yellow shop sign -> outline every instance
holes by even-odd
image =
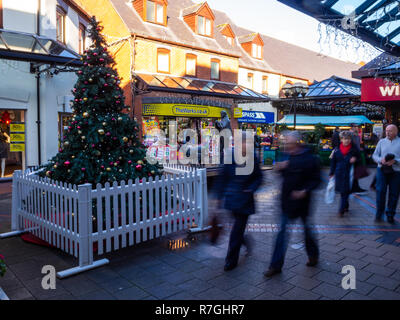
[[[25,142],[25,134],[23,133],[10,133],[10,142]]]
[[[25,143],[10,143],[10,152],[24,152],[25,150]]]
[[[243,112],[242,108],[234,108],[234,118],[242,118],[242,110]]]
[[[164,116],[187,117],[217,118],[221,118],[221,111],[226,111],[229,115],[231,111],[227,108],[224,108],[212,106],[193,105],[187,104],[143,104],[143,116]]]
[[[23,123],[11,123],[10,126],[10,130],[11,134],[13,132],[25,132],[25,124]]]

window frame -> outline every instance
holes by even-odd
[[[253,59],[254,58],[259,59],[261,60],[263,55],[263,46],[258,44],[254,42],[252,44],[252,48],[251,50]]]
[[[2,29],[4,28],[3,23],[3,7],[2,0],[0,0],[0,28]]]
[[[218,82],[221,78],[221,69],[220,62],[222,62],[218,59],[214,58],[212,58],[210,62],[210,79],[213,80],[218,80]],[[213,78],[212,67],[213,63],[217,63],[218,65],[218,78]]]
[[[198,34],[202,36],[211,37],[213,36],[213,20],[201,15],[197,15],[197,21],[196,25],[197,33]],[[201,29],[204,29],[200,32],[199,20],[200,18],[204,19],[203,28]],[[207,34],[207,21],[209,21],[210,25],[210,34]]]
[[[251,79],[251,86],[249,88],[253,90],[254,88],[254,74],[252,73],[248,73],[247,76],[247,83],[250,84],[249,81],[250,77]]]
[[[61,6],[57,5],[56,8],[56,40],[61,43],[64,44],[66,44],[66,20],[67,12]],[[62,40],[59,39],[59,30],[58,17],[60,14],[62,22],[61,28],[62,26]]]
[[[197,55],[189,53],[186,54],[185,65],[185,75],[188,76],[197,77]],[[187,63],[190,58],[195,60],[195,67],[194,74],[189,74],[188,72]]]
[[[145,13],[144,17],[146,22],[152,23],[165,26],[166,24],[166,6],[165,4],[160,2],[161,1],[149,0],[145,0]],[[147,7],[148,9],[148,2],[150,2],[154,3],[154,21],[148,20],[148,12]],[[158,22],[158,18],[157,7],[159,6],[163,7],[162,23]]]
[[[262,79],[262,93],[263,93],[267,94],[268,92],[268,83],[269,77],[267,76],[263,76]],[[265,89],[264,87],[264,80],[266,84],[266,85]]]
[[[157,72],[159,73],[170,74],[171,72],[171,50],[164,48],[157,48]],[[159,57],[160,53],[167,53],[168,55],[168,71],[163,71],[159,69]]]
[[[82,55],[86,49],[86,34],[87,32],[85,24],[79,23],[79,54],[81,54]],[[83,33],[83,38],[82,36]]]

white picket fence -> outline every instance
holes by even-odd
[[[118,183],[99,185],[94,190],[90,184],[76,186],[39,177],[31,170],[15,172],[13,178],[12,201],[12,232],[0,235],[1,238],[29,232],[58,249],[79,258],[79,266],[56,274],[62,278],[109,263],[107,259],[94,261],[93,256],[94,250],[99,255],[182,230],[189,229],[196,231],[205,230],[208,213],[207,208],[207,192],[206,169],[195,170],[185,166],[168,164],[164,168],[165,176],[159,177]]]

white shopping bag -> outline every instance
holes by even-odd
[[[331,178],[330,178],[326,189],[325,196],[325,203],[327,204],[331,204],[334,202],[335,198],[335,178],[333,177]]]

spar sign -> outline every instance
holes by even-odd
[[[385,80],[381,78],[362,78],[361,95],[361,102],[388,101],[393,101],[400,100],[400,87],[399,83],[395,83]]]

